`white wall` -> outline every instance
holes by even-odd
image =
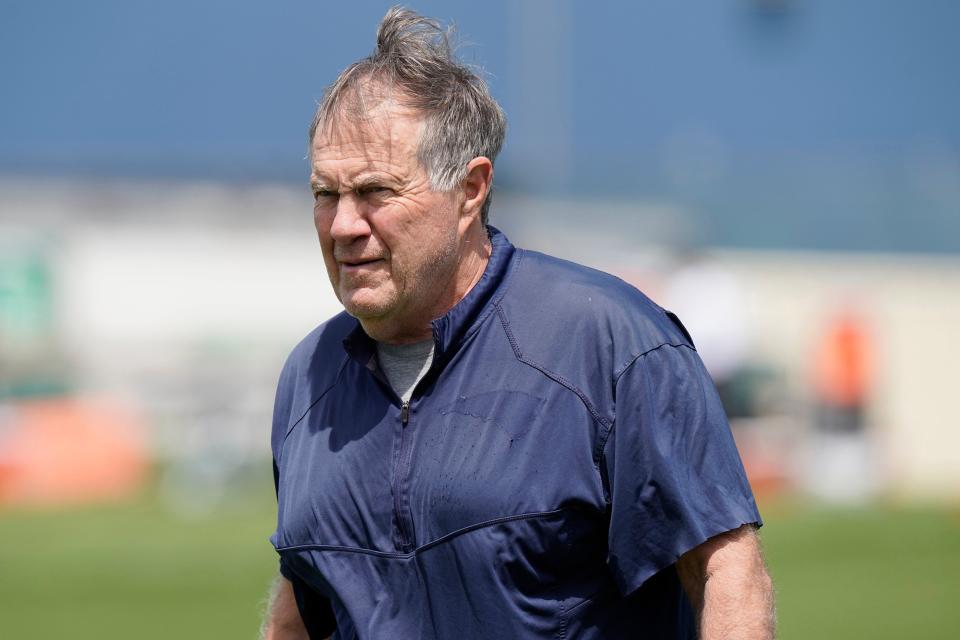
[[[138,188],[115,190],[104,196],[67,189],[39,189],[28,186],[18,190],[0,189],[0,230],[28,227],[53,236],[61,338],[76,367],[107,384],[122,384],[129,372],[152,368],[158,377],[182,375],[185,362],[194,363],[197,344],[229,343],[233,353],[211,374],[242,361],[245,349],[250,351],[248,369],[264,374],[248,383],[265,387],[252,394],[258,407],[269,405],[274,377],[285,353],[310,329],[342,309],[331,292],[310,220],[309,195],[279,188],[244,192],[215,188],[144,192]],[[812,347],[825,309],[849,298],[870,318],[878,357],[877,381],[869,410],[892,488],[906,496],[960,496],[960,414],[951,400],[960,379],[956,372],[960,356],[960,257],[923,257],[786,252],[722,251],[715,256],[743,285],[753,347],[759,356],[779,366],[795,390],[806,389]],[[569,258],[610,265],[621,273],[634,267],[656,287],[656,271],[665,263],[642,229],[669,224],[680,215],[668,208],[652,206],[630,218],[637,228],[626,234],[618,224],[598,225],[594,219],[579,221],[572,208],[559,225],[551,203],[525,203],[500,197],[500,212],[542,208],[544,215],[514,220],[521,239],[523,226],[542,221],[525,235]],[[649,240],[631,252],[633,237]],[[127,390],[144,382],[130,377]]]

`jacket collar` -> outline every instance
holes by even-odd
[[[481,277],[465,296],[444,315],[432,321],[432,331],[435,345],[434,362],[443,365],[455,353],[464,339],[496,298],[496,294],[506,277],[515,249],[503,233],[494,227],[488,225],[488,235],[491,241],[492,249],[491,256]],[[369,368],[373,368],[374,356],[376,352],[375,341],[365,333],[358,320],[354,320],[355,326],[343,341],[344,348],[353,357]]]

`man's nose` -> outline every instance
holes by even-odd
[[[354,193],[345,193],[338,198],[336,208],[330,230],[331,237],[338,242],[348,242],[359,237],[370,235],[370,227],[362,209],[364,204]]]

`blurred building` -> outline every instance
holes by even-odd
[[[958,3],[768,1],[595,3],[492,0],[478,5],[421,1],[413,8],[459,26],[462,60],[481,66],[511,126],[498,166],[493,219],[514,241],[617,273],[681,315],[715,375],[756,484],[773,489],[792,483],[815,490],[810,478],[866,495],[960,496],[959,432],[947,403],[960,309],[960,84],[956,80]],[[232,1],[143,3],[50,1],[11,3],[0,22],[0,142],[0,479],[15,465],[3,443],[31,398],[64,398],[79,425],[103,399],[127,422],[146,421],[149,451],[163,469],[163,490],[181,503],[204,509],[263,461],[276,374],[293,343],[337,310],[314,237],[306,179],[305,130],[324,85],[374,46],[374,27],[390,3],[370,0],[345,3]],[[869,364],[862,379],[842,348],[823,358],[825,324],[844,305],[854,308],[869,329]],[[857,441],[811,445],[826,415],[855,417]],[[695,246],[704,259],[680,267],[676,256]]]
[[[47,371],[51,390],[106,397],[140,408],[149,419],[151,451],[179,471],[170,488],[203,499],[196,487],[207,483],[214,495],[228,477],[266,455],[274,384],[286,353],[309,329],[341,309],[330,289],[312,227],[306,190],[277,187],[250,188],[238,198],[237,189],[206,184],[75,184],[63,189],[42,189],[32,182],[6,182],[0,193],[3,236],[33,228],[49,283],[36,326],[49,328],[29,349],[14,348],[7,337],[0,361],[7,389],[39,380],[30,372]],[[940,256],[742,250],[713,250],[714,268],[736,281],[741,315],[749,320],[744,358],[775,373],[778,392],[755,399],[754,418],[742,420],[748,442],[764,442],[764,432],[801,445],[813,430],[817,393],[811,378],[823,325],[838,305],[853,305],[869,322],[873,349],[871,393],[863,395],[863,430],[877,456],[870,465],[881,494],[931,498],[960,497],[960,431],[947,404],[960,347],[948,339],[960,323],[960,257]],[[677,218],[655,205],[545,201],[500,194],[493,221],[518,243],[623,274],[664,305],[672,261],[660,246],[666,238],[619,233],[618,217],[650,222]],[[598,216],[615,222],[604,227],[583,223]],[[4,336],[18,335],[17,321],[7,321]],[[709,311],[700,310],[690,326],[709,321]],[[783,465],[797,464],[796,474],[806,473],[801,461],[786,459]],[[526,211],[522,219],[510,217],[509,211]]]

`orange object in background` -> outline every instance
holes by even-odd
[[[23,401],[7,405],[0,414],[0,505],[58,505],[113,500],[131,496],[142,487],[149,468],[142,421],[132,412],[116,403],[77,398],[58,398]]]
[[[853,310],[848,309],[841,312],[832,319],[817,348],[814,375],[814,382],[819,401],[830,406],[843,407],[861,406],[865,401],[868,394],[872,376],[872,361],[869,336],[864,320]]]
[[[741,450],[742,460],[752,490],[757,500],[772,499],[784,493],[791,488],[791,480],[788,474],[789,470],[783,462],[784,456],[764,456],[751,449]]]

